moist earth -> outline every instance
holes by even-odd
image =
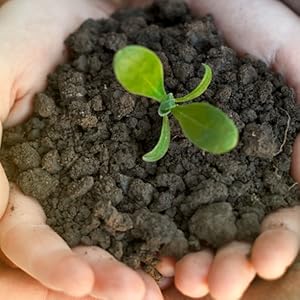
[[[260,224],[265,215],[277,209],[299,204],[299,189],[289,174],[293,142],[299,129],[300,114],[296,105],[293,91],[285,85],[283,78],[269,70],[264,63],[249,56],[240,57],[231,49],[226,46],[218,33],[210,16],[202,18],[192,17],[183,1],[158,1],[147,9],[132,9],[119,11],[107,20],[88,20],[65,41],[70,53],[70,61],[59,67],[49,77],[47,90],[36,97],[33,116],[24,124],[4,132],[1,159],[10,180],[16,182],[24,193],[39,200],[47,216],[47,223],[73,247],[80,244],[101,246],[117,258],[135,268],[142,266],[148,269],[156,262],[159,254],[181,257],[188,252],[199,250],[208,246],[217,248],[233,240],[251,241],[258,235]],[[203,75],[202,62],[211,65],[214,79],[206,93],[195,101],[206,101],[222,109],[235,121],[240,133],[240,141],[235,150],[223,155],[213,155],[199,150],[184,137],[177,123],[171,118],[172,139],[170,148],[166,156],[156,163],[147,163],[142,160],[142,155],[152,149],[158,140],[162,121],[157,112],[158,104],[151,100],[129,94],[119,85],[113,74],[112,61],[115,51],[129,44],[139,44],[150,48],[158,54],[164,65],[166,91],[174,93],[177,97],[185,95],[199,83]]]

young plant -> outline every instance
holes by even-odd
[[[182,105],[177,104],[193,100],[205,92],[209,85],[212,79],[212,70],[208,65],[203,64],[205,72],[203,78],[197,87],[187,95],[179,98],[175,98],[172,93],[166,93],[164,83],[163,66],[158,56],[152,51],[144,47],[136,45],[132,45],[119,50],[115,55],[113,65],[115,74],[117,79],[124,88],[129,92],[136,95],[148,97],[159,102],[158,114],[162,117],[162,126],[159,140],[153,150],[143,156],[143,160],[147,162],[154,162],[160,159],[167,153],[170,143],[170,128],[168,115],[172,113],[179,123],[185,136],[195,145],[199,148],[214,154],[220,154],[225,153],[231,150],[237,145],[238,139],[238,130],[234,123],[224,112],[210,104],[205,102]]]

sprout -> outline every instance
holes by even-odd
[[[195,145],[201,149],[214,154],[222,154],[230,151],[237,145],[238,139],[238,130],[233,121],[221,110],[206,102],[179,105],[177,104],[193,100],[201,95],[206,91],[212,80],[212,70],[208,65],[204,64],[204,77],[196,88],[185,97],[175,98],[172,93],[166,93],[164,85],[164,77],[163,66],[159,57],[152,51],[144,47],[136,45],[131,45],[120,50],[115,54],[113,65],[116,78],[127,91],[133,94],[147,97],[159,102],[158,114],[162,117],[162,126],[159,140],[154,149],[143,156],[143,160],[147,162],[154,162],[159,160],[167,153],[170,143],[170,135],[169,114],[172,113],[179,123],[185,136]]]

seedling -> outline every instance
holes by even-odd
[[[144,47],[136,45],[131,45],[120,50],[115,54],[113,65],[115,74],[117,79],[124,88],[129,92],[136,95],[148,97],[160,103],[158,110],[158,114],[162,117],[162,126],[159,140],[154,149],[143,156],[143,160],[147,162],[154,162],[159,160],[167,153],[170,143],[170,134],[169,115],[172,113],[179,123],[185,136],[195,145],[199,148],[214,154],[220,154],[228,152],[236,146],[238,141],[238,131],[233,121],[221,110],[206,102],[179,105],[177,104],[193,100],[201,95],[205,92],[212,80],[212,69],[207,65],[203,63],[204,71],[204,77],[196,88],[185,97],[175,98],[172,93],[166,93],[164,85],[164,81],[163,66],[159,57],[152,51]]]

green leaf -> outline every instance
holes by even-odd
[[[210,67],[208,65],[204,64],[203,64],[205,71],[204,76],[199,85],[191,92],[187,95],[183,97],[179,98],[176,99],[176,103],[180,103],[193,100],[194,99],[200,96],[206,91],[212,80],[212,71]]]
[[[170,129],[169,120],[167,116],[166,115],[163,119],[162,127],[160,137],[158,142],[151,152],[149,152],[143,156],[143,160],[147,162],[153,162],[157,161],[163,157],[167,152],[170,144]]]
[[[203,102],[201,103],[194,103],[175,107],[172,111],[175,117],[179,122],[185,136],[195,145],[203,150],[216,154],[220,154],[225,153],[233,149],[237,145],[238,139],[238,130],[233,121],[221,110],[207,103]]]
[[[168,97],[167,96],[164,86],[164,81],[163,66],[159,57],[152,51],[144,47],[136,45],[128,46],[120,50],[115,54],[113,64],[114,71],[117,79],[124,88],[131,93],[141,96],[149,97],[160,102]]]

